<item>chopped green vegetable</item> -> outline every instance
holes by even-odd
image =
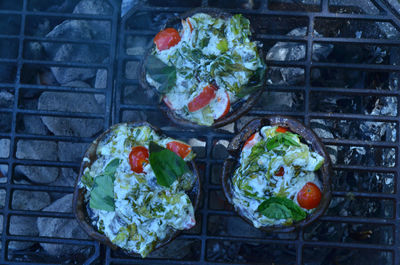
[[[286,132],[284,133],[280,133],[276,135],[268,140],[266,146],[268,150],[272,150],[281,145],[292,146],[290,145],[300,147],[300,144],[294,140],[293,141],[292,135],[294,135],[294,134]]]
[[[87,172],[83,175],[82,174],[81,181],[83,185],[84,185],[89,189],[91,189],[93,186],[93,181],[94,181],[92,176]]]
[[[160,146],[154,142],[150,142],[149,147],[149,161],[152,168],[155,174],[157,179],[157,183],[162,186],[168,187],[177,179],[187,172],[191,172],[190,171],[185,161],[179,156],[170,150]]]
[[[227,51],[228,49],[228,43],[226,39],[225,38],[221,40],[220,40],[217,45],[217,48],[223,53]]]
[[[176,68],[173,66],[169,66],[163,62],[154,55],[149,55],[145,63],[145,68],[148,75],[155,81],[161,85],[157,88],[158,92],[162,93],[166,93],[174,87],[176,82]]]

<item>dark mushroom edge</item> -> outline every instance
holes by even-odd
[[[232,110],[225,116],[217,120],[210,126],[201,125],[183,118],[178,115],[161,101],[160,104],[160,108],[168,118],[172,120],[175,124],[195,129],[208,128],[208,127],[217,128],[227,125],[235,121],[248,112],[256,103],[263,93],[263,89],[266,83],[266,77],[264,74],[262,82],[262,88],[250,94],[246,100],[240,100],[232,105]],[[177,17],[174,17],[168,20],[161,30],[179,24],[182,19],[192,16],[197,13],[205,13],[213,17],[228,18],[233,15],[217,8],[195,8]],[[145,89],[155,89],[147,82],[146,77],[145,63],[148,57],[152,52],[154,48],[153,42],[151,46],[147,51],[138,69],[139,73],[138,74],[140,85]],[[263,51],[260,46],[258,48],[259,56],[265,65]],[[254,33],[254,31],[250,25],[251,32]]]
[[[221,180],[224,193],[229,203],[233,205],[232,183],[231,178],[239,162],[240,155],[243,146],[247,139],[254,133],[259,131],[264,126],[268,125],[285,127],[290,131],[301,136],[303,142],[310,146],[312,150],[324,157],[324,162],[320,169],[316,172],[322,183],[322,198],[317,208],[303,220],[298,222],[294,222],[290,225],[284,225],[262,226],[259,229],[271,232],[291,232],[299,228],[307,226],[324,214],[330,203],[331,197],[331,188],[330,179],[332,175],[332,170],[330,158],[324,146],[312,130],[307,128],[299,122],[291,118],[283,116],[266,116],[268,117],[258,118],[251,121],[232,139],[228,146],[229,157],[224,162]],[[247,218],[244,214],[237,210],[240,217],[253,226],[252,221]]]
[[[137,256],[141,256],[135,252],[129,252],[125,249],[123,249],[114,244],[107,236],[97,231],[96,227],[92,225],[93,220],[90,219],[87,210],[88,205],[85,201],[85,196],[86,190],[83,188],[79,188],[78,184],[80,181],[84,171],[88,167],[90,167],[97,158],[96,152],[98,144],[110,134],[117,127],[125,124],[130,127],[150,126],[158,135],[163,135],[160,129],[157,128],[146,122],[130,122],[126,123],[120,123],[112,126],[104,132],[90,145],[85,154],[80,167],[80,171],[75,183],[73,199],[73,211],[78,223],[89,236],[103,244],[107,245],[114,250],[120,250],[128,255]],[[195,213],[199,205],[201,193],[201,187],[199,175],[195,163],[192,161],[188,162],[188,165],[195,175],[196,180],[192,189],[187,193],[192,203]],[[167,244],[176,238],[180,234],[182,230],[176,230],[168,235],[163,240],[158,242],[152,252],[157,249]]]

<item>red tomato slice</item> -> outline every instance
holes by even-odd
[[[143,173],[143,163],[148,163],[149,154],[148,149],[142,146],[135,146],[137,147],[133,147],[129,155],[129,163],[131,167],[132,171],[133,171],[137,173]]]
[[[216,100],[212,102],[210,106],[211,106],[213,112],[213,116],[214,120],[220,119],[221,118],[230,112],[230,100],[229,95],[227,92],[223,92],[218,95],[217,93]]]
[[[173,105],[172,104],[166,96],[165,96],[162,98],[165,104],[172,110],[174,110]]]
[[[191,146],[188,145],[181,142],[176,141],[172,141],[168,143],[167,143],[166,147],[178,155],[183,159],[188,155],[190,154],[191,150]]]
[[[217,88],[216,87],[212,85],[207,85],[209,86],[204,87],[202,92],[196,97],[188,104],[188,110],[191,112],[193,112],[201,109],[208,105],[213,98],[215,98],[215,90],[217,90]]]
[[[276,132],[283,133],[287,132],[289,130],[283,127],[279,126],[278,127],[276,130]]]
[[[283,167],[282,166],[276,174],[275,172],[275,176],[283,176],[285,172]]]
[[[308,209],[312,209],[317,207],[319,205],[321,198],[322,197],[321,192],[318,186],[311,182],[307,182],[303,187],[298,193],[297,196],[297,200],[299,204],[302,208]]]
[[[189,19],[190,18],[186,18],[186,22],[187,22],[190,28],[191,32],[193,31],[193,27]]]
[[[260,134],[257,132],[255,133],[248,138],[244,145],[242,150],[246,148],[250,148],[254,146],[255,144],[261,140],[261,138]]]
[[[181,39],[179,34],[177,30],[173,28],[166,28],[158,33],[154,38],[154,42],[160,51],[168,49],[174,46],[179,43]]]

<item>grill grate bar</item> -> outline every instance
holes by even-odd
[[[23,54],[23,44],[22,40],[24,35],[25,27],[25,17],[24,13],[21,17],[21,22],[19,36],[18,56],[16,80],[15,93],[14,97],[17,99],[19,94],[19,82],[21,74],[22,64],[21,62]],[[4,203],[3,216],[3,220],[1,238],[2,246],[6,246],[7,235],[9,223],[8,206],[11,202],[11,190],[10,186],[6,185],[6,193]],[[14,99],[12,118],[11,128],[11,132],[15,132],[16,130],[17,115],[16,111],[18,107],[18,101]],[[2,261],[6,260],[7,251],[5,247],[2,247],[0,251],[0,260]],[[7,180],[7,184],[11,183],[12,175],[12,170],[8,170]],[[27,4],[27,0],[23,0],[23,12],[26,11]],[[13,144],[10,147],[10,153],[13,154],[15,153],[15,145]],[[13,143],[15,142],[15,136],[11,134],[10,141]],[[12,168],[12,164],[9,164],[9,168]]]

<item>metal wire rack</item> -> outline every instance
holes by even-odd
[[[0,158],[0,164],[8,166],[7,175],[0,187],[5,193],[4,207],[0,210],[2,215],[2,224],[0,264],[62,263],[111,264],[210,264],[215,263],[238,264],[248,263],[285,264],[313,264],[313,256],[329,248],[331,261],[340,263],[339,258],[352,260],[348,252],[357,253],[362,261],[382,255],[389,264],[400,264],[400,224],[399,197],[400,183],[397,179],[399,172],[399,142],[400,88],[398,83],[394,89],[377,89],[371,86],[338,87],[333,85],[327,86],[314,82],[314,71],[359,71],[367,77],[376,73],[399,74],[400,70],[398,63],[390,60],[383,63],[356,63],[348,60],[318,61],[313,60],[313,47],[317,44],[331,44],[340,47],[369,45],[395,47],[400,45],[400,38],[359,38],[352,36],[336,37],[327,28],[354,23],[364,23],[367,28],[374,23],[386,23],[400,33],[400,16],[386,1],[370,0],[377,10],[371,13],[364,13],[357,9],[347,13],[334,5],[332,1],[287,1],[283,4],[268,0],[251,1],[253,9],[243,9],[241,1],[149,1],[145,4],[137,5],[120,19],[120,3],[109,0],[113,12],[107,15],[81,14],[41,11],[34,8],[35,1],[21,0],[18,8],[10,10],[6,4],[0,4],[0,17],[14,17],[19,29],[13,33],[0,33],[0,40],[8,40],[17,43],[17,53],[6,58],[0,58],[0,64],[15,66],[14,80],[0,82],[0,89],[11,92],[14,96],[12,106],[0,108],[0,115],[12,117],[9,128],[0,129],[0,139],[7,139],[9,143],[9,155]],[[68,220],[75,218],[71,212],[60,212],[20,209],[13,208],[13,194],[17,191],[43,191],[56,194],[70,194],[74,188],[61,185],[28,184],[18,181],[17,166],[79,168],[80,160],[63,160],[58,157],[42,158],[18,157],[19,141],[42,141],[39,143],[59,142],[88,145],[96,136],[78,136],[47,134],[31,134],[19,128],[19,117],[27,115],[41,117],[52,117],[102,120],[103,130],[115,123],[132,120],[146,120],[161,128],[170,136],[200,143],[196,149],[198,155],[196,160],[202,176],[203,196],[200,209],[197,214],[198,225],[192,230],[181,235],[176,241],[178,246],[184,246],[190,254],[179,256],[176,250],[144,259],[126,256],[89,239],[67,238],[23,235],[10,232],[10,219],[14,216],[60,218]],[[379,122],[393,124],[397,133],[394,141],[388,140],[367,141],[363,139],[323,138],[324,144],[337,148],[339,158],[346,148],[357,147],[371,148],[375,150],[394,150],[395,164],[348,164],[339,159],[334,166],[334,172],[384,174],[390,176],[395,186],[390,190],[366,190],[350,187],[334,186],[334,200],[348,200],[361,204],[374,203],[380,205],[379,211],[372,213],[342,214],[330,211],[316,225],[289,235],[279,235],[259,232],[252,228],[244,226],[224,200],[218,178],[224,158],[224,146],[250,117],[276,114],[287,115],[300,119],[309,127],[316,119],[355,122]],[[165,18],[178,14],[199,6],[226,8],[228,12],[241,13],[250,19],[256,30],[255,38],[263,43],[265,50],[277,42],[298,42],[305,46],[305,59],[297,61],[267,61],[268,67],[299,68],[304,69],[304,80],[296,85],[269,85],[267,95],[283,92],[300,95],[301,101],[296,109],[270,109],[261,98],[257,106],[238,122],[216,130],[190,130],[176,126],[160,113],[158,104],[140,88],[136,71],[143,54],[143,45],[150,43]],[[73,67],[85,69],[104,69],[107,73],[106,88],[74,87],[33,83],[24,79],[27,66],[46,66]],[[22,96],[28,92],[62,92],[104,95],[104,108],[98,113],[32,109],[21,107]],[[77,61],[59,61],[27,58],[24,54],[27,42],[43,42],[100,45],[107,47],[108,62],[84,63]],[[110,39],[92,40],[61,38],[51,38],[30,34],[29,29],[36,19],[45,17],[50,20],[76,20],[108,22],[110,26]],[[361,101],[367,97],[391,97],[397,99],[397,112],[392,115],[368,115],[359,108],[353,112],[325,112],[315,106],[314,101],[320,95],[333,94],[351,97]],[[9,250],[9,244],[14,241],[45,243],[88,247],[87,255],[57,258],[48,255],[39,247],[19,251]],[[348,234],[346,238],[328,238],[318,234],[320,227],[328,226],[334,229],[341,225],[358,228],[354,236]],[[307,27],[307,33],[303,36],[290,36],[284,35],[294,27]],[[218,227],[219,223],[236,223],[240,228],[227,231]],[[229,253],[229,246],[243,245],[238,252]],[[363,239],[363,231],[372,231],[367,240]],[[323,37],[315,35],[314,30],[325,33]],[[225,256],[215,254],[225,252]]]

